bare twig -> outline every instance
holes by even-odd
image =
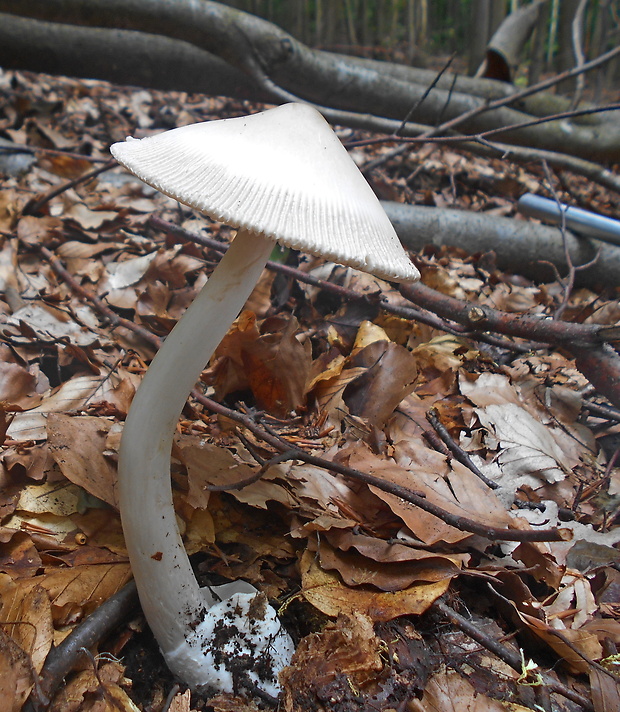
[[[54,648],[50,651],[41,672],[39,690],[34,690],[24,708],[24,712],[42,712],[48,708],[55,691],[75,665],[83,649],[90,648],[110,634],[131,612],[137,606],[138,600],[135,584],[131,581],[102,604]]]
[[[499,485],[485,476],[479,468],[475,464],[468,453],[456,443],[445,426],[440,422],[439,413],[436,408],[431,408],[426,414],[427,419],[443,442],[448,448],[454,458],[466,467],[491,489],[498,489]]]
[[[440,598],[432,606],[452,623],[485,648],[490,651],[516,671],[522,674],[522,660],[520,655],[485,633],[480,626],[469,621],[458,613]],[[562,683],[545,673],[540,673],[543,683],[550,691],[563,696],[579,705],[588,712],[595,712],[592,702]]]
[[[585,109],[573,109],[569,111],[561,112],[547,116],[534,118],[530,120],[494,128],[473,134],[464,134],[444,136],[427,135],[423,134],[419,136],[404,137],[392,135],[376,137],[346,143],[348,147],[360,147],[395,142],[405,145],[430,143],[445,144],[457,144],[474,141],[482,143],[492,148],[493,144],[488,139],[500,134],[541,125],[552,122],[575,118],[586,115],[616,111],[620,111],[620,103],[613,103],[599,107],[593,107]],[[369,166],[376,164],[369,163],[364,166],[365,173],[370,170]],[[398,155],[395,150],[390,156]]]
[[[433,81],[418,100],[407,113],[401,124],[394,133],[395,138],[396,137],[400,136],[416,110],[435,87],[439,81],[441,77],[448,69],[452,63],[456,55],[454,53],[437,74]],[[455,82],[456,80],[456,74],[455,76]]]
[[[26,205],[23,211],[23,215],[35,215],[41,208],[44,205],[55,197],[80,184],[85,183],[99,175],[119,165],[114,159],[110,159],[105,164],[83,174],[76,178],[66,182],[50,191],[44,196]]]

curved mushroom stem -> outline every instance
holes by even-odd
[[[191,568],[179,531],[174,512],[170,476],[170,461],[173,436],[179,416],[189,394],[219,343],[242,308],[256,283],[273,247],[273,242],[256,233],[240,230],[214,273],[167,338],[153,360],[134,399],[125,423],[119,454],[119,495],[121,519],[130,560],[144,614],[165,656],[181,646],[214,601],[208,591],[199,587]]]

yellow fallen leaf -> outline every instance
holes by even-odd
[[[316,561],[316,553],[307,551],[303,555],[301,564],[302,576],[302,592],[307,601],[328,616],[336,616],[341,613],[350,615],[362,612],[374,621],[387,621],[399,616],[424,613],[434,601],[446,592],[450,583],[449,579],[429,584],[418,584],[397,592],[382,592],[360,587],[352,588],[345,586],[337,574],[321,569]]]

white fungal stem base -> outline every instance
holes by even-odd
[[[200,681],[201,672],[187,669],[193,657],[205,648],[205,642],[196,642],[196,626],[204,622],[207,611],[215,602],[213,596],[198,585],[182,542],[174,512],[170,476],[170,461],[173,436],[179,416],[189,394],[219,343],[242,308],[257,281],[273,247],[273,241],[241,229],[207,283],[169,335],[153,360],[134,399],[126,421],[119,453],[119,496],[121,517],[127,548],[143,611],[164,655],[169,656],[173,672],[193,686],[219,684],[219,679]],[[289,656],[290,640],[286,634],[285,656]],[[188,637],[192,639],[187,653],[183,652]],[[271,628],[266,637],[275,635]],[[196,666],[205,667],[202,660]]]

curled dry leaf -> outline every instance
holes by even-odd
[[[349,382],[343,394],[343,398],[352,414],[365,418],[372,426],[382,427],[398,405],[412,391],[417,373],[415,357],[404,347],[386,340],[372,342],[354,353],[347,362],[350,370],[363,369],[356,379]]]
[[[303,555],[301,561],[302,583],[302,594],[307,601],[327,615],[335,617],[342,613],[350,615],[362,613],[374,621],[388,621],[399,616],[424,613],[433,602],[447,591],[450,581],[450,577],[438,582],[413,585],[405,589],[391,593],[377,591],[364,587],[351,588],[343,584],[339,576],[323,569],[318,564],[314,553],[307,550]]]
[[[297,339],[298,323],[294,317],[282,317],[267,319],[259,325],[253,312],[243,311],[218,347],[213,357],[214,385],[218,400],[235,391],[251,390],[259,407],[276,416],[283,417],[304,405],[310,365],[310,343],[303,344]]]
[[[440,581],[457,576],[461,570],[461,565],[470,558],[468,554],[456,554],[442,556],[432,552],[396,543],[389,543],[382,539],[361,534],[345,529],[331,529],[326,532],[324,536],[331,546],[321,542],[317,549],[322,567],[327,570],[337,570],[348,585],[370,585],[384,591],[396,591],[404,589],[415,583],[428,583]],[[310,543],[309,550],[315,550],[315,545]]]

